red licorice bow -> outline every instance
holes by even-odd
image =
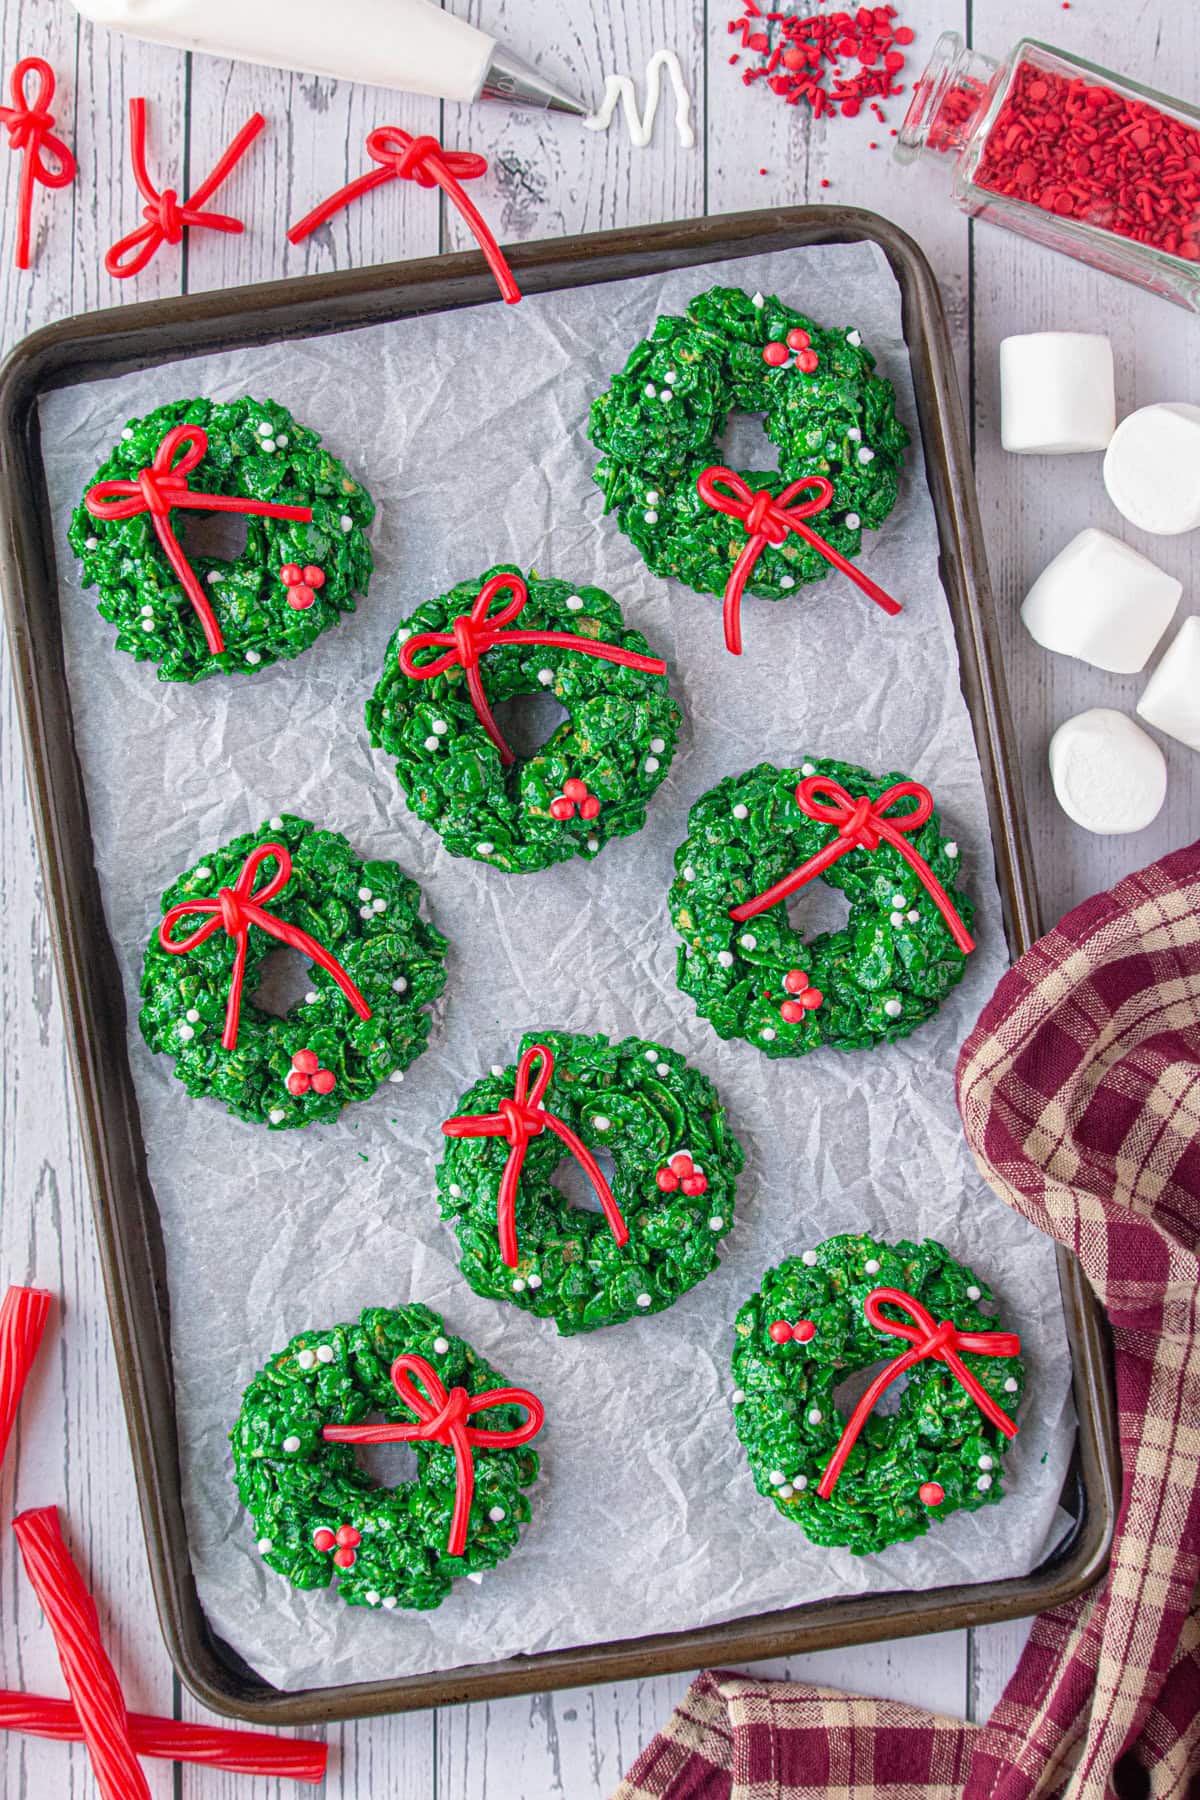
[[[182,424],[173,428],[161,441],[152,464],[132,480],[109,480],[94,485],[85,496],[86,511],[101,521],[123,520],[148,512],[160,542],[199,619],[210,654],[217,655],[224,651],[224,640],[211,606],[172,528],[169,516],[175,507],[311,522],[312,507],[266,502],[242,496],[218,495],[191,491],[187,479],[207,454],[208,434],[198,425]]]
[[[200,227],[239,235],[245,228],[242,221],[233,216],[203,210],[207,201],[220,188],[267,122],[261,114],[255,113],[240,130],[205,181],[182,203],[175,189],[168,188],[159,193],[149,176],[146,159],[146,100],[140,96],[130,99],[131,161],[136,184],[146,204],[143,210],[144,224],[115,243],[106,254],[104,267],[116,280],[132,277],[146,267],[163,243],[180,244],[185,227]]]
[[[882,840],[890,844],[907,862],[936,905],[961,952],[970,953],[976,946],[947,894],[923,858],[903,835],[921,829],[933,812],[933,797],[927,788],[913,780],[890,787],[874,802],[867,795],[853,796],[836,781],[816,774],[800,782],[795,791],[796,804],[807,817],[836,826],[836,834],[821,851],[755,898],[730,910],[729,917],[740,923],[762,913],[814,879],[843,856],[856,849],[875,850]],[[910,812],[892,814],[895,803],[913,797],[918,803]]]
[[[574,634],[538,629],[507,629],[528,603],[527,583],[518,575],[502,573],[492,576],[480,591],[469,613],[456,616],[449,632],[425,632],[412,635],[399,650],[400,669],[410,678],[421,682],[443,674],[456,665],[463,667],[475,713],[506,766],[515,762],[515,756],[500,731],[486,697],[479,668],[480,658],[497,645],[538,645],[567,649],[649,673],[666,674],[665,661]],[[494,596],[507,588],[514,598],[495,615],[487,616]],[[444,654],[425,664],[415,662],[416,651],[447,646]]]
[[[55,190],[68,186],[75,178],[78,166],[70,149],[52,130],[56,119],[49,109],[55,90],[55,75],[46,60],[29,56],[17,64],[10,78],[11,106],[0,107],[0,123],[7,129],[10,150],[23,152],[18,191],[18,215],[15,262],[19,269],[29,269],[33,191],[36,183]],[[25,83],[30,72],[38,77],[38,90],[32,105],[25,96]],[[53,164],[44,159],[48,151]]]
[[[962,1361],[959,1352],[1011,1358],[1020,1354],[1020,1341],[1016,1334],[999,1332],[961,1332],[949,1319],[938,1323],[919,1300],[901,1289],[883,1287],[872,1290],[863,1304],[868,1323],[884,1333],[906,1340],[910,1347],[880,1371],[860,1399],[844,1429],[815,1492],[828,1500],[870,1412],[887,1387],[916,1363],[930,1357],[943,1363],[990,1422],[1009,1439],[1016,1436],[1019,1428],[987,1392]],[[895,1319],[880,1310],[886,1303],[907,1314],[912,1324]]]
[[[569,1126],[544,1108],[543,1101],[554,1070],[554,1055],[546,1045],[532,1045],[519,1060],[512,1099],[502,1101],[497,1113],[458,1116],[443,1122],[443,1133],[452,1138],[505,1137],[510,1147],[498,1193],[498,1235],[502,1261],[511,1268],[519,1262],[514,1202],[529,1140],[549,1128],[576,1158],[591,1182],[616,1243],[622,1247],[628,1240],[629,1230],[600,1167],[585,1144]],[[531,1089],[529,1085],[531,1071],[538,1060],[541,1065]]]
[[[390,1376],[401,1404],[417,1416],[418,1423],[411,1425],[388,1423],[358,1426],[325,1426],[322,1437],[331,1442],[370,1444],[401,1441],[441,1443],[453,1449],[457,1463],[456,1493],[447,1545],[448,1555],[461,1556],[465,1545],[474,1490],[473,1445],[485,1448],[515,1448],[530,1441],[543,1428],[545,1409],[535,1394],[518,1387],[492,1389],[472,1396],[461,1386],[447,1390],[433,1367],[418,1354],[402,1354],[392,1363]],[[524,1424],[507,1430],[478,1427],[469,1422],[473,1415],[505,1404],[523,1407],[528,1415]]]
[[[365,1020],[372,1016],[371,1009],[354,982],[330,952],[304,931],[265,911],[265,904],[279,894],[291,879],[292,861],[288,850],[277,842],[262,843],[249,853],[233,888],[223,887],[216,896],[190,899],[171,907],[160,922],[158,937],[163,950],[175,955],[187,954],[222,929],[236,944],[222,1044],[230,1052],[236,1047],[250,926],[255,926],[309,958],[332,976],[359,1017]],[[172,938],[174,927],[189,915],[201,915],[205,920],[182,940]],[[274,858],[277,872],[255,892],[253,883],[263,862]]]
[[[723,613],[726,647],[732,654],[742,654],[740,610],[744,589],[756,562],[767,544],[781,545],[791,531],[799,535],[835,567],[842,571],[887,613],[894,616],[903,610],[899,603],[803,522],[826,508],[834,496],[833,484],[821,476],[808,476],[791,483],[777,496],[752,490],[737,472],[721,465],[703,470],[696,483],[701,498],[709,507],[739,521],[748,535],[726,584]],[[814,498],[798,505],[789,504],[795,496],[808,489],[815,490]]]
[[[488,168],[487,159],[475,153],[445,150],[433,136],[415,136],[399,128],[386,126],[373,130],[366,139],[367,153],[379,167],[367,172],[329,196],[287,232],[288,240],[296,245],[345,206],[375,188],[397,178],[414,180],[422,188],[440,187],[459,212],[479,244],[506,303],[514,304],[521,299],[520,290],[506,259],[486,223],[459,183],[482,176]]]

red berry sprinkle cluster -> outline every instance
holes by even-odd
[[[806,1343],[812,1340],[816,1333],[816,1325],[810,1319],[802,1319],[793,1323],[783,1320],[776,1320],[769,1327],[768,1334],[774,1343],[781,1345],[791,1341]]]
[[[798,1023],[803,1019],[805,1012],[820,1008],[824,997],[822,991],[809,984],[808,972],[798,969],[791,969],[784,977],[783,985],[791,997],[780,1005],[780,1016],[786,1023]]]
[[[854,12],[839,11],[807,16],[763,8],[754,0],[743,0],[743,16],[728,21],[728,32],[740,35],[742,50],[759,55],[761,62],[741,72],[747,87],[764,78],[770,89],[789,105],[809,104],[815,115],[857,116],[865,102],[878,121],[885,120],[879,101],[904,92],[896,79],[906,64],[904,48],[914,40],[911,28],[895,25],[896,10],[893,6],[860,7]],[[735,52],[730,62],[739,63],[742,56]]]
[[[1106,87],[1023,62],[991,128],[974,179],[980,187],[1032,204],[1045,212],[1103,229],[1193,262],[1200,261],[1200,132],[1141,100],[1127,98]]]
[[[669,1162],[658,1170],[655,1177],[658,1188],[666,1194],[680,1189],[686,1196],[695,1197],[705,1194],[708,1187],[707,1179],[703,1171],[695,1166],[692,1157],[686,1152],[680,1152],[670,1158]]]
[[[282,565],[279,573],[280,579],[288,590],[287,599],[289,606],[296,610],[305,610],[312,606],[316,597],[316,591],[325,584],[325,573],[320,567],[313,565],[302,566],[292,563]]]
[[[287,1076],[285,1084],[289,1093],[298,1098],[311,1090],[321,1096],[330,1093],[336,1085],[336,1075],[331,1071],[321,1067],[317,1054],[313,1050],[303,1049],[294,1053],[291,1062],[291,1071]]]
[[[313,1545],[320,1554],[333,1550],[333,1561],[338,1568],[349,1569],[355,1564],[357,1547],[361,1542],[361,1533],[352,1525],[343,1525],[335,1532],[326,1528],[318,1528],[313,1535]]]
[[[573,818],[577,809],[581,818],[591,821],[597,817],[601,809],[601,802],[595,795],[591,794],[585,782],[577,778],[570,778],[564,782],[562,793],[551,801],[549,809],[551,816],[557,820],[564,821]]]
[[[810,335],[801,328],[794,328],[788,331],[785,341],[772,341],[765,346],[762,353],[763,361],[773,367],[781,367],[789,362],[791,353],[795,353],[794,365],[807,375],[815,372],[819,365],[819,357],[811,347]]]

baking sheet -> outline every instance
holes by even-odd
[[[915,443],[896,513],[864,549],[864,564],[908,609],[889,622],[836,575],[787,603],[746,602],[747,655],[735,662],[721,648],[719,602],[653,579],[602,509],[584,429],[589,403],[659,313],[718,281],[779,293],[826,323],[859,327],[917,434],[896,282],[875,245],[814,246],[262,349],[230,353],[51,394],[42,400],[43,451],[61,560],[64,643],[101,883],[128,990],[131,1058],[167,1251],[184,1498],[195,1577],[210,1624],[268,1680],[283,1687],[390,1677],[558,1646],[670,1631],[830,1595],[1017,1576],[1036,1565],[1063,1521],[1056,1505],[1073,1437],[1069,1364],[1052,1246],[992,1197],[971,1166],[952,1101],[954,1052],[1006,962],[980,779],[937,567],[937,532]],[[732,1426],[728,1364],[733,1313],[771,1262],[850,1228],[892,1237],[938,1235],[1000,1292],[1031,1367],[1021,1433],[1007,1459],[1008,1501],[871,1560],[816,1548],[756,1496]],[[839,757],[929,781],[980,904],[980,950],[940,1016],[905,1043],[852,1058],[823,1053],[783,1065],[716,1038],[674,986],[675,941],[664,902],[689,803],[724,773],[808,755]],[[327,1593],[299,1594],[261,1564],[231,1485],[227,1435],[249,1376],[296,1331],[412,1299],[428,1302],[512,1380],[538,1390],[549,1413],[533,1521],[510,1560],[427,1615],[351,1611]],[[364,856],[392,856],[423,883],[433,919],[450,936],[449,984],[428,1051],[405,1079],[328,1126],[273,1136],[189,1099],[136,1033],[137,975],[162,888],[190,861],[284,809],[343,831]],[[449,856],[405,810],[385,760],[368,749],[361,711],[396,619],[428,595],[502,560],[610,589],[671,666],[686,720],[680,749],[643,832],[583,864],[518,879]],[[510,1059],[523,1029],[551,1027],[655,1037],[683,1051],[715,1078],[749,1158],[720,1271],[662,1315],[577,1339],[470,1292],[457,1274],[453,1234],[438,1221],[433,1179],[442,1119],[482,1068]],[[181,394],[250,392],[281,400],[357,469],[380,503],[372,595],[300,660],[252,679],[174,689],[110,650],[111,634],[77,584],[63,537],[70,509],[127,417]],[[769,468],[775,457],[750,421],[737,422],[725,447],[732,460]],[[831,923],[832,895],[809,889],[801,915],[808,931]]]

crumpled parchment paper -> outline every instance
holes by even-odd
[[[859,327],[917,436],[896,281],[875,247],[813,247],[197,360],[48,394],[41,410],[74,710],[107,915],[128,983],[129,1047],[167,1252],[184,1495],[195,1577],[210,1623],[269,1681],[283,1687],[384,1678],[558,1646],[676,1630],[826,1596],[1016,1576],[1032,1568],[1063,1523],[1056,1506],[1073,1437],[1067,1354],[1052,1246],[992,1196],[969,1162],[952,1095],[955,1051],[1006,963],[981,782],[938,571],[935,521],[915,442],[898,506],[885,531],[867,537],[863,563],[907,608],[891,622],[837,574],[781,603],[746,600],[744,658],[723,651],[719,600],[652,579],[603,511],[585,428],[589,404],[656,318],[717,281],[777,293],[827,324]],[[755,1495],[731,1419],[729,1363],[732,1317],[767,1265],[845,1229],[943,1241],[993,1285],[1024,1343],[1031,1379],[1000,1507],[953,1520],[874,1560],[814,1547]],[[773,1065],[743,1043],[722,1044],[676,989],[666,894],[690,802],[726,772],[807,754],[903,771],[930,784],[980,906],[980,949],[939,1017],[903,1044],[851,1057],[828,1052]],[[300,1594],[262,1565],[232,1487],[227,1436],[250,1375],[295,1332],[419,1297],[514,1381],[537,1390],[548,1410],[532,1522],[510,1560],[427,1615],[346,1609],[329,1591]],[[136,1031],[140,961],[165,885],[199,855],[285,809],[343,831],[364,856],[393,858],[422,882],[433,919],[450,936],[449,985],[427,1052],[404,1080],[325,1127],[272,1135],[188,1098]],[[404,808],[387,764],[367,746],[362,710],[396,620],[425,597],[502,560],[606,587],[669,663],[686,722],[679,752],[641,835],[609,846],[597,861],[515,878],[451,857]],[[662,1039],[713,1076],[749,1157],[721,1269],[664,1315],[565,1341],[546,1323],[473,1295],[457,1274],[454,1237],[438,1219],[433,1176],[443,1118],[482,1069],[510,1059],[523,1029],[546,1026]],[[297,661],[256,677],[174,688],[111,649],[111,632],[78,586],[65,534],[70,509],[128,416],[200,391],[225,399],[245,391],[279,399],[357,469],[378,501],[377,574],[359,612]],[[726,444],[735,464],[774,466],[754,421],[740,420]],[[811,930],[835,918],[830,890],[812,888],[794,913]]]

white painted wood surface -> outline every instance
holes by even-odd
[[[1185,580],[1185,610],[1195,610],[1196,547],[1186,539],[1149,541],[1123,529],[1104,499],[1097,460],[1007,458],[997,444],[996,343],[1009,330],[1107,328],[1115,342],[1121,405],[1200,396],[1200,330],[1195,319],[991,228],[973,228],[949,206],[942,170],[892,164],[888,131],[866,117],[811,129],[808,115],[740,85],[720,0],[456,0],[456,6],[584,93],[598,96],[607,72],[640,73],[654,47],[675,46],[692,80],[697,149],[681,150],[664,108],[650,149],[633,151],[618,124],[604,137],[567,120],[448,106],[125,43],[80,23],[65,0],[0,0],[0,63],[42,53],[59,73],[58,111],[83,173],[68,195],[37,195],[36,271],[12,271],[14,169],[6,167],[0,250],[0,335],[6,348],[44,321],[99,306],[463,246],[458,217],[409,184],[390,184],[295,250],[284,241],[285,225],[364,166],[363,137],[375,123],[392,122],[488,153],[493,165],[477,196],[504,239],[515,240],[799,201],[871,205],[911,231],[927,251],[943,285],[977,448],[979,483],[1047,918],[1195,833],[1200,822],[1200,760],[1170,744],[1171,794],[1159,823],[1133,839],[1095,840],[1067,823],[1054,805],[1045,773],[1045,744],[1054,723],[1090,704],[1133,705],[1140,679],[1107,676],[1034,649],[1015,610],[1032,574],[1085,522],[1117,529]],[[58,1500],[100,1602],[108,1639],[133,1705],[193,1717],[200,1711],[174,1680],[156,1629],[90,1220],[8,675],[0,679],[0,1279],[43,1283],[66,1295],[0,1480],[0,1514]],[[335,1728],[327,1793],[336,1799],[600,1800],[683,1691],[682,1676]],[[1023,31],[1046,36],[1174,92],[1194,91],[1200,23],[1196,8],[1150,0],[1132,17],[1119,0],[1077,0],[1072,9],[991,0],[975,30],[980,48],[999,54]],[[103,251],[140,218],[127,160],[126,106],[135,93],[150,99],[150,165],[162,183],[196,184],[249,113],[261,109],[271,128],[228,184],[228,206],[248,222],[244,237],[194,233],[182,251],[165,249],[136,282],[116,284],[102,272]],[[965,1717],[984,1718],[1012,1669],[1028,1627],[1018,1624],[770,1665],[779,1672],[902,1697]],[[52,1643],[11,1551],[0,1559],[0,1682],[32,1690],[61,1692]],[[13,1800],[94,1792],[82,1750],[12,1737],[0,1740],[0,1791]],[[283,1788],[267,1782],[148,1765],[155,1800],[274,1800]],[[901,9],[924,53],[941,27],[971,28],[971,0],[913,0]]]

